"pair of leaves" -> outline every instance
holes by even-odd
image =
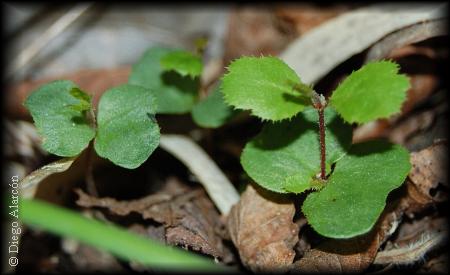
[[[157,113],[164,114],[182,114],[190,111],[196,102],[200,83],[198,75],[201,71],[198,64],[202,62],[196,57],[180,50],[161,47],[152,47],[146,51],[140,60],[133,66],[132,71],[129,77],[128,83],[145,87],[155,92],[157,107]]]
[[[281,193],[299,193],[312,189],[319,191],[308,195],[303,206],[303,211],[314,229],[322,235],[335,238],[348,238],[368,232],[373,226],[384,207],[387,194],[402,184],[410,168],[408,151],[399,146],[394,146],[386,142],[378,141],[354,145],[351,149],[352,127],[344,121],[362,123],[375,119],[389,116],[399,111],[409,84],[407,77],[398,74],[398,65],[388,61],[369,63],[342,82],[332,96],[330,102],[331,108],[325,108],[326,138],[326,159],[327,171],[330,175],[326,183],[316,178],[320,170],[320,146],[318,140],[317,111],[311,108],[311,96],[314,92],[309,86],[301,82],[296,73],[280,60],[272,57],[244,57],[233,62],[229,67],[229,73],[223,77],[222,89],[227,103],[241,109],[247,109],[264,120],[282,121],[265,125],[261,133],[246,145],[241,156],[241,164],[249,176],[266,189]],[[333,164],[335,169],[330,173]]]
[[[320,170],[320,155],[317,131],[317,111],[309,107],[290,121],[284,121],[265,125],[261,133],[247,144],[241,156],[241,163],[246,173],[261,186],[272,191],[282,193],[300,193],[310,189],[320,189],[320,191],[309,194],[304,203],[302,209],[312,227],[319,233],[327,237],[340,238],[348,238],[368,232],[375,223],[384,208],[386,199],[388,193],[402,184],[411,167],[409,161],[409,152],[403,148],[383,141],[375,141],[351,145],[351,126],[343,121],[332,108],[325,108],[325,121],[327,125],[326,136],[327,153],[326,157],[327,169],[329,173],[331,165],[336,164],[326,184],[315,178]]]
[[[78,88],[73,82],[63,80],[49,83],[40,87],[29,96],[24,103],[30,112],[37,128],[43,139],[43,148],[49,152],[58,156],[69,157],[76,156],[87,147],[90,141],[95,137],[94,148],[99,155],[110,160],[117,165],[131,169],[138,167],[146,160],[158,145],[160,135],[158,126],[153,116],[156,110],[155,98],[151,91],[142,87],[127,84],[113,88],[105,92],[99,101],[96,130],[86,116],[92,108],[89,96]]]
[[[229,105],[225,104],[221,92],[216,87],[209,96],[198,102],[198,93],[200,86],[200,78],[203,68],[201,57],[188,51],[161,47],[152,47],[146,51],[140,60],[133,67],[132,73],[129,78],[129,83],[149,88],[154,91],[157,98],[157,113],[164,114],[180,114],[192,111],[191,115],[195,123],[206,128],[215,128],[219,127],[225,123],[236,113]]]
[[[301,81],[294,71],[280,59],[273,57],[243,57],[231,63],[229,67],[229,72],[223,78],[222,89],[227,103],[241,109],[251,110],[253,114],[265,120],[277,121],[293,117],[311,103],[310,97],[312,89]],[[406,91],[409,87],[408,77],[398,74],[398,64],[388,61],[381,61],[369,63],[345,79],[333,93],[330,103],[341,116],[348,122],[364,123],[379,118],[386,118],[400,111],[400,107],[406,97]]]

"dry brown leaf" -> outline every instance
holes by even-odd
[[[180,245],[187,248],[222,259],[225,262],[233,260],[231,253],[224,245],[219,230],[222,225],[219,214],[211,202],[206,195],[203,189],[187,190],[186,187],[173,188],[173,186],[164,188],[159,192],[139,199],[126,201],[121,201],[111,198],[98,198],[88,195],[79,189],[75,190],[79,197],[77,204],[84,207],[97,207],[106,208],[114,214],[122,216],[126,216],[133,212],[140,214],[143,219],[149,219],[163,224],[165,228],[165,241],[169,244],[176,245]],[[149,234],[153,232],[146,232]]]
[[[371,234],[347,240],[337,240],[329,239],[320,244],[318,247],[306,251],[304,256],[299,260],[295,262],[292,268],[292,272],[307,273],[324,273],[328,272],[333,273],[355,273],[364,271],[373,261],[380,244],[380,235],[383,231],[380,226],[380,230],[372,232]]]
[[[416,188],[419,194],[420,194],[431,202],[441,202],[448,199],[448,194],[436,190],[439,184],[442,184],[448,187],[448,176],[447,172],[448,158],[448,149],[446,140],[442,140],[435,143],[431,146],[418,152],[411,153],[412,170],[409,175],[409,178]]]
[[[298,235],[299,227],[293,221],[295,210],[293,202],[288,199],[253,186],[250,183],[241,197],[241,200],[232,209],[228,218],[228,227],[232,240],[239,252],[241,260],[245,266],[255,272],[278,271],[276,272],[286,271],[293,262],[295,255],[293,248],[298,241]]]

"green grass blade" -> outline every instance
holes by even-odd
[[[132,260],[156,269],[187,271],[224,271],[225,267],[215,264],[213,261],[177,248],[164,245],[154,241],[129,232],[117,226],[106,224],[97,220],[89,219],[73,211],[56,206],[39,200],[21,199],[20,204],[20,218],[22,222],[28,225],[39,228],[58,235],[73,238],[95,247],[109,252],[124,260]]]

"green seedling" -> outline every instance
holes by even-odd
[[[398,65],[390,61],[382,61],[369,63],[353,73],[343,81],[327,100],[310,86],[302,83],[298,75],[280,59],[273,57],[243,57],[234,61],[229,65],[228,73],[223,76],[221,88],[225,102],[237,109],[250,110],[252,114],[267,122],[260,133],[244,147],[241,157],[241,164],[248,175],[259,185],[269,190],[280,193],[306,193],[307,196],[302,206],[302,210],[312,228],[322,235],[334,238],[349,238],[366,233],[371,230],[385,206],[387,195],[402,184],[411,168],[408,151],[401,146],[392,144],[384,140],[376,140],[352,145],[352,123],[363,123],[380,118],[386,118],[399,112],[409,86],[408,78],[398,73]]]
[[[147,159],[159,144],[160,130],[154,116],[156,112],[155,96],[151,90],[139,86],[127,84],[113,88],[105,92],[100,99],[98,106],[98,112],[95,116],[91,101],[91,97],[70,81],[64,80],[59,80],[44,85],[31,93],[24,104],[30,112],[40,135],[43,137],[43,148],[53,154],[64,157],[72,157],[81,153],[95,137],[94,147],[99,156],[106,158],[119,166],[130,169],[137,168]]]
[[[202,54],[207,43],[206,39],[198,39],[196,42],[197,49],[196,53],[179,49],[174,49],[163,47],[153,47],[147,50],[136,64],[134,64],[128,83],[145,87],[155,91],[156,99],[158,103],[157,114],[182,114],[191,112],[193,121],[198,125],[205,128],[216,128],[221,126],[227,122],[236,114],[231,107],[224,102],[222,94],[219,89],[218,84],[206,98],[200,98],[201,83],[200,78],[203,71],[203,67]]]

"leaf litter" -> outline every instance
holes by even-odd
[[[191,190],[174,179],[173,179],[168,181],[165,187],[156,193],[134,200],[124,200],[120,201],[110,197],[100,198],[90,196],[80,189],[75,190],[79,197],[76,203],[80,206],[88,208],[99,208],[106,209],[111,213],[120,216],[127,216],[134,212],[138,214],[145,220],[150,220],[158,223],[164,225],[164,240],[167,244],[176,245],[206,254],[215,257],[225,262],[233,260],[231,253],[225,246],[223,240],[223,225],[219,214],[212,203],[207,196],[204,190],[199,188]]]

